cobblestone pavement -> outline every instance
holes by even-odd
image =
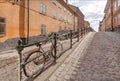
[[[87,51],[82,58],[79,59],[79,64],[78,62],[79,67],[76,67],[77,70],[75,72],[74,77],[66,81],[120,81],[120,48],[119,44],[120,46],[120,41],[118,41],[118,38],[120,38],[120,35],[120,34],[116,36],[119,36],[119,37],[116,38],[115,39],[116,34],[112,33],[102,33],[98,32],[100,33],[96,33],[93,39],[93,40],[87,50]]]
[[[120,33],[116,32],[105,32],[105,34],[106,34],[112,38],[114,42],[120,45]]]
[[[102,33],[98,32],[100,33],[96,33],[92,41],[86,51],[87,52],[82,53],[82,55],[83,56],[79,57],[78,62],[77,61],[75,65],[75,58],[73,62],[74,63],[73,65],[74,67],[72,71],[71,75],[68,74],[64,75],[65,71],[66,69],[67,71],[69,69],[67,68],[64,70],[60,70],[62,71],[62,74],[59,74],[58,75],[56,80],[54,80],[55,78],[56,77],[49,78],[51,79],[50,81],[120,81],[120,41],[117,40],[120,38],[120,37],[120,34],[110,33]],[[65,76],[63,77],[61,77],[61,75]],[[69,74],[71,71],[68,71]],[[60,76],[62,79],[59,79]],[[114,36],[119,36],[119,37],[116,37]],[[67,67],[68,65],[69,65],[68,63]],[[57,72],[56,73],[57,75]]]
[[[92,38],[93,38],[95,33],[90,33],[82,40],[84,41],[81,41],[78,45],[74,50],[74,52],[73,50],[70,54],[65,60],[50,77],[51,78],[47,78],[49,79],[44,81],[69,81],[71,78],[71,81],[76,81],[74,79],[76,74],[77,74],[78,69],[76,68],[80,68],[79,67],[78,63],[79,64],[78,60],[82,57],[83,57],[84,53],[86,49],[89,45],[92,40]]]

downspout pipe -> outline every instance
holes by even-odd
[[[29,42],[29,16],[30,18],[29,13],[29,8],[30,4],[29,6],[29,0],[27,0],[27,8],[28,6],[27,13],[28,17],[27,18],[28,22],[27,20],[27,45]]]
[[[111,0],[111,27],[112,31],[111,29],[112,33],[114,31],[113,24],[113,0]]]

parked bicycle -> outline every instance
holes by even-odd
[[[47,37],[47,43],[45,44],[49,46],[48,47],[46,46],[48,48],[49,47],[49,50],[47,51],[46,52],[43,48],[43,44],[41,43],[36,43],[37,47],[38,48],[34,50],[30,52],[29,52],[28,56],[25,58],[23,66],[23,70],[25,75],[26,76],[28,77],[32,75],[37,76],[48,66],[55,62],[56,58],[59,58],[61,55],[62,50],[63,52],[63,45],[60,43],[62,42],[56,41],[56,46],[55,44],[55,40],[54,42],[53,38],[55,34],[53,33],[48,36]],[[55,52],[55,47],[56,49],[56,55]],[[50,46],[48,45],[50,44]]]

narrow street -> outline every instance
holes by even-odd
[[[93,39],[93,40],[87,50],[87,51],[82,58],[79,59],[79,68],[77,68],[76,72],[75,77],[70,80],[71,81],[120,81],[120,41],[117,40],[120,40],[120,36],[115,36],[120,34],[115,33],[107,32],[109,33],[96,33]]]
[[[0,81],[120,81],[120,0],[0,0]]]

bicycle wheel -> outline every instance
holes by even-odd
[[[36,71],[40,70],[39,73],[37,73],[38,74],[41,73],[44,67],[44,64],[45,64],[45,56],[42,53],[41,51],[34,51],[29,54],[27,57],[27,58],[26,57],[24,62],[29,62],[29,63],[23,66],[23,71],[24,71],[25,76],[27,76],[28,77],[31,76],[32,74],[35,73]],[[32,59],[35,59],[35,60],[31,61]],[[34,75],[34,76],[37,76],[37,75]],[[29,61],[30,61],[30,62]]]
[[[59,42],[57,42],[56,49],[57,52],[56,57],[59,58],[60,57],[62,52],[63,52],[63,45]]]

